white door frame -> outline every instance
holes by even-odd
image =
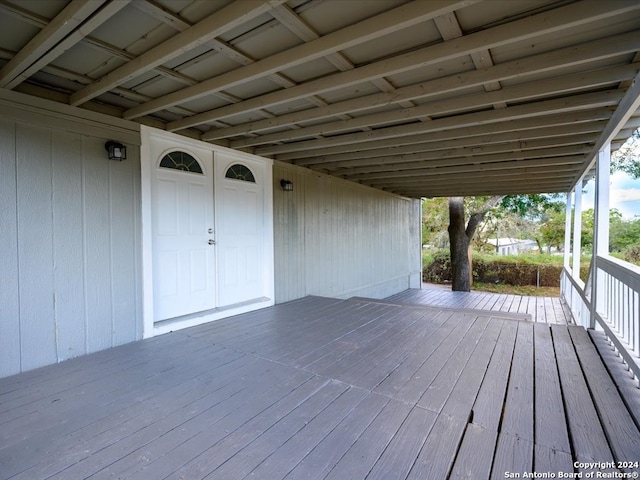
[[[273,195],[272,160],[214,145],[143,125],[141,129],[141,144],[140,155],[141,169],[142,269],[143,338],[197,325],[211,321],[269,306],[274,305],[274,261],[273,228]],[[216,152],[237,158],[240,162],[244,159],[256,160],[265,165],[263,180],[264,231],[263,272],[265,280],[263,296],[255,301],[215,309],[181,318],[174,321],[155,323],[154,309],[153,272],[153,247],[151,175],[155,162],[150,156],[150,145],[154,138],[170,139],[177,148],[182,147],[186,149],[190,147],[205,148],[213,153],[215,170]],[[216,195],[214,187],[214,218],[218,218]]]

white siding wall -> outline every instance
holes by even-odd
[[[276,162],[274,166],[275,292],[276,304],[308,295],[317,295],[344,298],[359,296],[382,298],[406,289],[420,287],[420,200],[411,200],[316,173],[297,167]],[[291,180],[295,186],[293,192],[283,192],[280,186],[280,179]]]
[[[104,144],[107,139],[123,140],[102,127],[104,138],[88,134],[85,126],[77,126],[82,133],[74,132],[73,128],[53,128],[46,125],[57,123],[34,113],[33,122],[8,118],[9,111],[19,117],[30,117],[27,111],[5,110],[0,117],[0,267],[0,377],[28,370],[135,340],[142,337],[140,262],[140,167],[138,146],[127,142],[127,161],[107,161]],[[68,127],[76,122],[63,122]]]

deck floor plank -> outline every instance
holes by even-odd
[[[462,322],[464,316],[458,315],[454,315],[451,311],[439,316],[443,321],[429,338],[429,342],[418,346],[409,352],[397,366],[391,371],[387,377],[374,388],[375,392],[397,398],[401,397],[400,393],[411,380],[416,377],[418,372],[422,366],[432,355],[438,348],[446,349],[450,346],[440,347],[446,340],[448,345],[455,345],[458,340],[456,333],[458,325]]]
[[[586,330],[579,327],[570,327],[569,331],[586,379],[589,385],[592,397],[611,447],[615,460],[621,462],[640,461],[640,433],[631,416],[613,381],[606,370]],[[623,470],[640,472],[639,468]]]
[[[594,342],[599,354],[604,360],[604,364],[625,401],[628,404],[630,413],[634,418],[636,425],[640,425],[640,396],[637,395],[639,390],[638,379],[635,379],[630,369],[603,332],[589,330],[589,333]]]
[[[410,413],[383,453],[367,476],[367,480],[387,480],[393,478],[405,478],[408,474],[429,433],[435,422],[437,415],[433,412],[415,407]]]
[[[381,457],[413,409],[407,404],[391,400],[361,435],[324,478],[328,480],[337,480],[365,478],[371,469]]]
[[[400,386],[396,389],[394,397],[409,403],[416,403],[428,389],[430,385],[444,367],[454,351],[458,350],[459,345],[463,343],[466,337],[468,343],[472,341],[468,334],[476,323],[470,320],[477,318],[477,317],[468,318],[463,316],[463,320],[459,325],[460,327],[456,329],[449,335],[443,341],[427,359],[422,358],[422,362],[404,385]]]
[[[586,381],[584,377],[567,327],[557,326],[552,326],[551,330],[556,353],[557,363],[567,418],[567,425],[572,445],[574,458],[581,462],[610,462],[613,456],[605,434],[602,427]]]
[[[515,349],[513,357],[505,407],[501,428],[501,432],[533,443],[534,439],[533,421],[534,389],[533,381],[534,377],[533,348],[533,330],[534,324],[522,322],[518,326]]]
[[[498,340],[484,379],[473,406],[473,423],[497,432],[502,415],[502,410],[506,395],[509,376],[505,374],[510,368],[514,350],[518,326],[518,322],[505,321]]]
[[[204,398],[188,406],[188,414],[178,411],[160,419],[154,427],[154,435],[141,431],[137,432],[129,438],[130,448],[117,460],[91,476],[92,479],[106,479],[118,476],[125,478],[166,454],[202,431],[209,428],[219,429],[222,423],[233,417],[237,410],[243,408],[250,412],[257,404],[248,402],[247,393],[253,396],[262,396],[261,401],[270,401],[287,393],[298,384],[308,379],[305,375],[298,373],[278,382],[277,377],[267,376],[263,379],[254,379],[251,392],[245,388],[238,388],[238,382],[229,385],[221,393],[227,393],[226,398]]]
[[[564,411],[562,393],[556,363],[550,328],[548,325],[537,323],[534,327],[535,367],[535,433],[536,443],[547,447],[551,449],[569,454],[571,453]]]
[[[531,474],[533,471],[533,458],[534,444],[531,442],[521,437],[502,432],[498,436],[498,440],[492,467],[491,479],[495,480],[507,478],[523,478],[524,473]],[[520,475],[520,477],[508,477],[507,472]]]
[[[374,394],[370,394],[333,430],[287,474],[282,478],[289,479],[312,478],[323,478],[332,469],[363,433],[379,414],[389,401],[387,397]]]
[[[468,416],[476,397],[501,330],[503,322],[499,321],[490,322],[488,317],[477,319],[478,330],[467,336],[470,340],[475,336],[475,345],[473,340],[464,345],[459,346],[460,350],[453,353],[448,363],[429,386],[429,388],[418,401],[418,405],[435,412],[443,412],[449,415],[455,415]]]
[[[247,476],[255,478],[282,478],[287,474],[363,400],[367,391],[355,388],[347,388],[334,398],[319,391],[316,397],[323,397],[316,407],[310,400],[304,403],[297,409],[259,435],[255,440],[239,451],[220,467],[211,472],[210,476],[214,478],[243,478]],[[329,385],[326,389],[337,387],[339,385]]]
[[[505,478],[505,472],[572,472],[574,461],[605,461],[632,456],[640,449],[640,432],[637,423],[640,393],[623,366],[597,333],[565,325],[559,313],[564,305],[551,299],[442,291],[436,297],[442,306],[427,305],[434,293],[408,290],[387,300],[308,298],[179,331],[0,381],[0,480],[125,479],[208,479],[391,478],[408,479]],[[549,323],[534,323],[518,312],[524,309]]]
[[[567,474],[574,473],[574,463],[573,458],[570,453],[567,453],[560,450],[552,449],[540,444],[536,444],[534,451],[534,463],[533,468],[535,472],[552,472],[557,473],[561,472]]]
[[[222,418],[216,417],[214,423],[208,428],[203,428],[176,445],[169,451],[144,465],[142,469],[128,475],[128,478],[148,479],[153,478],[178,478],[182,476],[186,478],[198,478],[212,471],[234,455],[238,451],[256,438],[271,426],[321,391],[324,391],[331,381],[315,377],[295,388],[286,388],[273,390],[270,395],[249,396],[246,402],[227,412],[222,412]],[[334,394],[338,391],[344,391],[345,387],[333,386],[330,391]]]
[[[417,458],[406,480],[442,479],[447,478],[448,473],[452,467],[468,421],[468,418],[456,416],[451,416],[441,413],[438,417]]]
[[[227,369],[218,368],[211,370],[211,376],[218,376],[214,381],[211,377],[204,376],[188,379],[173,388],[169,388],[154,396],[151,404],[127,401],[130,405],[114,411],[94,422],[88,421],[85,415],[76,415],[71,421],[78,419],[83,423],[77,423],[73,429],[40,430],[35,438],[30,438],[1,451],[0,458],[4,467],[9,471],[12,461],[24,468],[29,465],[29,459],[40,458],[39,466],[32,465],[25,478],[38,478],[41,473],[62,470],[67,466],[89,457],[94,449],[100,450],[104,448],[105,443],[115,443],[162,418],[163,422],[176,412],[181,422],[184,417],[184,409],[188,404],[192,410],[195,404],[219,395],[223,400],[244,389],[234,380],[251,368],[250,359],[245,357],[227,364]],[[54,439],[64,445],[68,442],[72,446],[61,451],[51,452],[51,443]],[[81,443],[84,447],[80,453],[74,447]],[[4,456],[11,457],[11,462],[4,460]],[[257,371],[260,376],[267,368]],[[137,397],[142,400],[144,396]]]
[[[237,382],[231,382],[228,386],[215,391],[210,394],[186,405],[181,409],[152,411],[146,414],[141,414],[132,421],[123,424],[122,428],[113,429],[91,439],[83,444],[83,449],[89,451],[91,455],[80,460],[73,457],[61,456],[56,459],[54,464],[58,473],[52,479],[83,478],[93,475],[100,476],[103,469],[110,467],[109,472],[114,472],[114,464],[118,464],[133,451],[136,451],[142,447],[148,448],[150,444],[161,439],[166,432],[176,430],[188,431],[191,436],[198,433],[198,429],[215,422],[224,412],[236,410],[242,404],[240,400],[246,392],[246,388],[238,388]],[[252,376],[256,391],[266,395],[273,390],[274,383],[282,388],[283,382],[289,389],[290,375],[281,374],[280,378],[273,376],[271,383],[261,379],[265,371],[258,367]],[[307,377],[296,375],[298,382],[302,382]],[[67,468],[58,469],[62,461]],[[47,467],[52,470],[53,465]]]
[[[457,455],[453,468],[449,477],[451,480],[458,479],[474,480],[480,478],[484,479],[489,478],[491,470],[492,462],[496,445],[497,431],[483,427],[474,423],[472,423],[467,426],[460,449]]]
[[[0,453],[0,460],[6,447],[23,444],[27,440],[31,449],[42,451],[48,447],[47,439],[68,435],[115,413],[121,413],[123,408],[127,408],[131,402],[151,399],[160,393],[206,372],[204,364],[198,369],[188,363],[191,356],[185,355],[169,359],[170,353],[159,352],[158,357],[167,356],[162,361],[146,363],[133,370],[125,369],[122,373],[112,372],[103,379],[80,385],[75,388],[66,390],[65,395],[53,396],[50,401],[31,406],[19,416],[3,424],[0,433],[0,442],[5,448]],[[227,363],[221,359],[228,355],[230,361],[242,355],[219,349],[211,349],[207,352],[192,347],[191,355],[200,355],[203,361]]]

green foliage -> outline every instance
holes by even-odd
[[[422,244],[429,245],[438,248],[448,248],[448,235],[447,230],[449,222],[448,203],[447,198],[435,198],[431,199],[424,199],[422,205]]]
[[[640,129],[634,131],[632,135],[623,146],[612,155],[610,167],[612,173],[616,171],[621,171],[626,173],[636,179],[640,178]]]
[[[500,205],[504,211],[513,213],[523,218],[530,220],[540,220],[551,211],[556,212],[562,211],[565,206],[560,194],[529,194],[527,195],[513,195],[504,197]]]
[[[621,253],[621,258],[626,261],[635,265],[640,266],[640,244],[636,244],[626,247]]]
[[[500,256],[493,254],[475,254],[472,266],[474,282],[522,286],[527,285],[535,285],[555,287],[559,286],[560,274],[563,267],[563,256],[553,255],[542,255],[538,254],[532,255]],[[423,281],[433,283],[447,283],[451,281],[450,259],[448,250],[441,250],[433,253],[430,262],[425,265],[423,271]],[[586,257],[582,262],[582,268],[586,272],[589,266],[589,261]]]

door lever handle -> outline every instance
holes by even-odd
[[[209,239],[208,242],[209,245],[214,245],[216,243],[215,240],[211,239]]]

